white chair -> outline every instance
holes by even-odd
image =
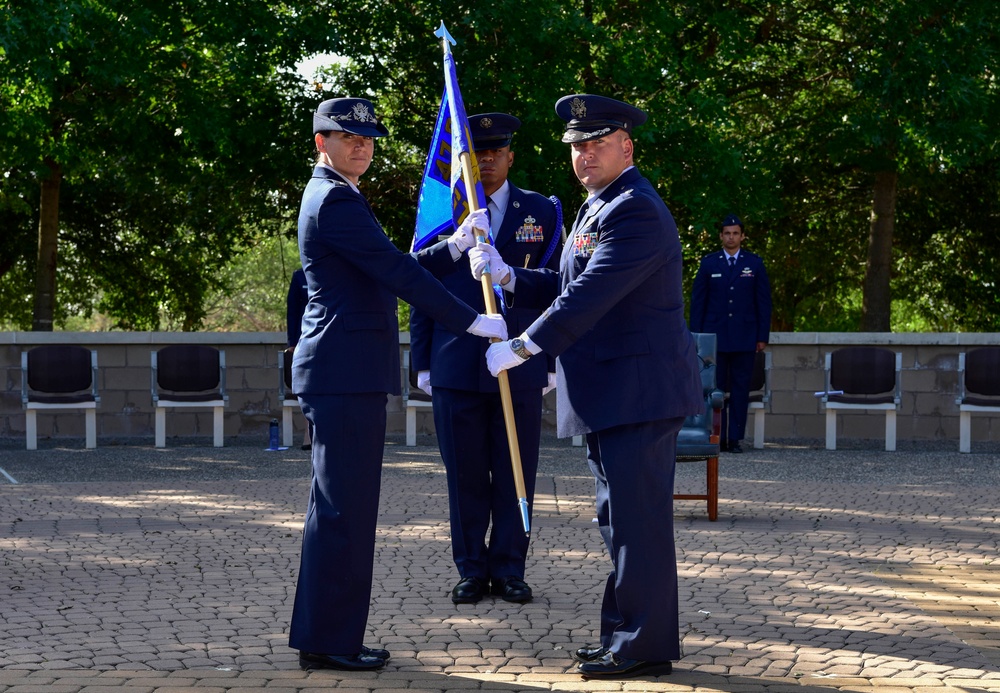
[[[845,347],[825,355],[825,389],[822,395],[822,401],[826,410],[826,450],[836,450],[836,416],[838,410],[879,410],[885,412],[885,450],[896,451],[896,417],[901,401],[901,374],[902,354],[878,347]]]
[[[417,373],[410,368],[410,353],[408,349],[403,355],[404,378],[403,383],[403,399],[406,410],[406,446],[416,446],[416,416],[419,409],[433,409],[432,398],[417,387]]]
[[[764,445],[765,415],[770,404],[771,392],[770,374],[772,363],[772,356],[770,351],[756,352],[753,374],[751,380],[751,386],[749,404],[749,410],[754,413],[753,444],[754,449],[762,449]]]
[[[43,345],[21,353],[22,386],[21,391],[22,404],[26,414],[26,450],[37,450],[37,411],[83,410],[85,414],[85,444],[88,449],[96,448],[96,409],[100,399],[97,388],[97,352],[80,346],[68,345]]]
[[[968,454],[971,450],[971,417],[973,413],[1000,413],[1000,348],[991,346],[960,353],[958,370],[959,380],[959,395],[955,402],[959,405],[960,417],[960,436],[959,451]]]
[[[151,352],[151,389],[155,415],[155,448],[165,448],[165,413],[167,408],[213,408],[213,447],[223,447],[224,409],[228,401],[225,386],[225,351],[210,346],[198,345],[173,345]]]

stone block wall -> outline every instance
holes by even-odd
[[[21,404],[21,352],[39,344],[63,343],[78,344],[98,351],[100,405],[98,411],[98,446],[102,439],[153,445],[153,412],[150,388],[150,352],[173,343],[205,344],[226,350],[228,406],[225,417],[225,436],[256,437],[265,445],[269,420],[280,417],[278,353],[284,346],[284,333],[55,333],[0,332],[0,440],[11,443],[24,439],[25,419]],[[978,346],[1000,344],[1000,334],[772,333],[771,404],[766,416],[765,439],[819,441],[825,437],[825,415],[820,399],[813,394],[824,388],[824,354],[847,345],[876,345],[902,352],[902,400],[897,422],[899,440],[954,440],[958,445],[957,372],[959,353]],[[171,438],[201,438],[211,444],[212,421],[210,410],[171,410],[167,416],[168,445]],[[838,414],[838,439],[884,439],[884,413],[842,412]],[[39,413],[39,439],[82,439],[84,432],[84,416],[78,412]],[[973,415],[972,442],[1000,441],[1000,415]],[[390,396],[388,404],[388,432],[401,435],[405,428],[405,414],[402,398]],[[547,431],[554,431],[556,394],[549,392],[544,401],[543,424]],[[429,410],[422,410],[417,417],[417,433],[433,433],[433,419]],[[304,425],[302,414],[295,412],[296,441],[300,439]],[[408,350],[409,334],[400,333],[400,350]],[[753,433],[748,424],[748,442]]]

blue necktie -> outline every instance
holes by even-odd
[[[486,212],[490,227],[489,230],[489,236],[491,243],[494,241],[494,234],[492,224],[492,213],[490,209],[490,205],[493,204],[491,197],[487,196],[486,199]]]
[[[579,226],[583,218],[585,217],[590,205],[586,201],[581,207],[578,213],[576,220],[574,224],[574,230]]]

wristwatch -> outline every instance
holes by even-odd
[[[533,354],[525,347],[524,341],[520,338],[515,338],[510,341],[511,349],[517,356],[527,361]]]

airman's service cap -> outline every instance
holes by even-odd
[[[744,225],[740,218],[734,214],[729,214],[724,218],[720,224],[720,228],[731,226],[739,226],[742,232]]]
[[[367,99],[351,97],[343,97],[323,101],[319,106],[313,116],[313,134],[326,131],[341,131],[368,137],[381,137],[389,134],[387,128],[380,123],[372,103]]]
[[[645,112],[624,102],[602,96],[586,94],[574,94],[560,98],[555,105],[556,114],[566,122],[566,128],[561,141],[568,143],[581,142],[605,136],[620,129],[630,133],[633,127],[643,124],[648,118]]]
[[[509,146],[512,140],[514,132],[520,127],[522,121],[511,115],[503,113],[484,113],[470,116],[468,119],[473,141],[474,150],[494,149]]]

